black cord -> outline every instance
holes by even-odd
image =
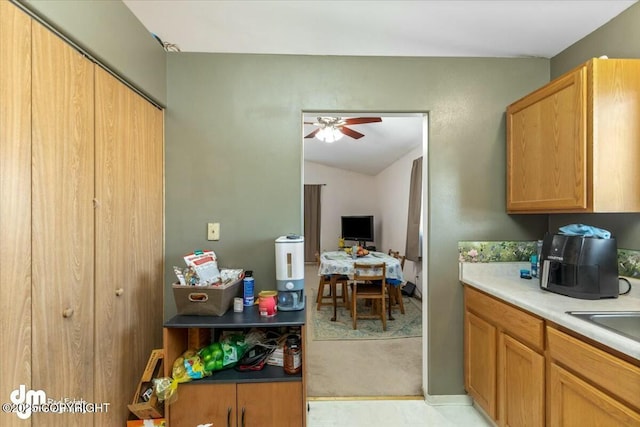
[[[618,294],[620,295],[625,295],[629,293],[631,289],[632,286],[630,282],[627,278],[623,277],[619,277],[619,282],[620,280],[626,282],[628,286],[628,289],[624,292]]]

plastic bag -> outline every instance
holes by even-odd
[[[198,250],[184,256],[185,263],[195,271],[199,279],[198,286],[209,286],[220,283],[221,279],[220,271],[218,270],[217,259],[215,252],[210,250],[206,251]]]
[[[248,345],[243,334],[231,334],[222,338],[219,342],[215,342],[202,348],[197,352],[203,361],[205,371],[211,372],[229,368],[235,366],[247,350]]]
[[[159,401],[164,401],[166,405],[174,402],[177,398],[177,392],[178,384],[206,377],[211,375],[211,371],[205,370],[204,364],[202,359],[198,352],[194,350],[188,350],[175,360],[172,366],[172,378],[163,377],[154,380],[154,389]]]

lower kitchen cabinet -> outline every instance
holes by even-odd
[[[640,368],[612,354],[552,327],[547,327],[548,354],[550,359],[548,401],[549,425],[566,427],[591,425],[604,426],[640,426]]]
[[[550,364],[549,426],[575,427],[592,426],[607,427],[640,426],[640,414],[634,411],[556,364]]]
[[[545,362],[543,356],[505,333],[500,333],[498,343],[498,359],[500,363],[498,370],[498,397],[500,411],[498,418],[500,425],[509,426],[544,426],[544,394]]]
[[[464,289],[465,312],[464,327],[464,350],[465,388],[478,406],[499,426],[583,427],[587,426],[640,427],[640,362],[601,345],[465,284]]]
[[[518,427],[523,426],[545,426],[545,417],[544,408],[545,366],[543,352],[543,340],[544,324],[543,320],[465,285],[465,342],[464,347],[465,389],[481,408],[500,426]]]
[[[239,419],[238,427],[250,427],[254,426],[267,427],[298,427],[302,425],[304,403],[302,399],[302,382],[270,382],[268,383],[248,383],[238,384],[237,391],[237,415]]]
[[[214,426],[236,426],[236,384],[196,384],[189,383],[178,385],[178,399],[170,405],[170,412],[169,425],[174,426],[194,426],[210,424]]]
[[[496,407],[496,334],[496,328],[471,312],[465,310],[465,360],[465,388],[469,394],[476,402],[492,419],[496,419],[497,414]]]
[[[261,382],[263,383],[215,384],[211,383],[203,384],[180,384],[178,394],[180,399],[170,406],[170,426],[193,426],[210,424],[214,426],[237,427],[249,427],[253,426],[266,427],[300,427],[303,418],[302,386],[302,382]]]

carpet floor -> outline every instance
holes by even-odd
[[[315,298],[318,284],[316,266],[309,265],[305,267],[305,289],[307,297],[307,341],[306,345],[307,395],[312,397],[423,396],[422,385],[422,337],[386,339],[316,340],[314,329]],[[361,322],[371,322],[381,327],[380,321],[365,320],[357,322],[360,329]],[[339,316],[345,321],[349,316],[348,311],[342,311]],[[328,305],[320,309],[325,312],[333,309]],[[396,309],[393,317],[403,316]],[[406,301],[410,304],[419,304],[420,301]]]
[[[383,331],[381,319],[362,319],[357,321],[357,329],[353,329],[352,318],[348,310],[344,307],[340,307],[337,311],[337,321],[330,321],[334,309],[330,306],[322,306],[320,310],[310,307],[313,326],[313,332],[312,339],[319,341],[330,340],[355,340],[392,339],[422,336],[422,314],[420,302],[412,298],[404,297],[405,314],[401,314],[396,308],[393,313],[394,320],[387,319],[387,328]],[[370,308],[364,306],[364,301],[360,300],[358,304],[358,313],[369,312]]]

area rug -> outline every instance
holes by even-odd
[[[318,341],[343,340],[373,340],[415,337],[422,336],[422,314],[420,302],[408,297],[404,297],[405,314],[401,314],[398,309],[394,309],[393,314],[394,320],[387,320],[387,330],[383,332],[381,320],[377,319],[358,319],[356,331],[352,327],[352,320],[348,310],[342,306],[338,308],[338,319],[334,322],[330,320],[333,314],[333,308],[329,306],[324,306],[318,311],[315,306],[310,306],[312,322],[312,339]]]

